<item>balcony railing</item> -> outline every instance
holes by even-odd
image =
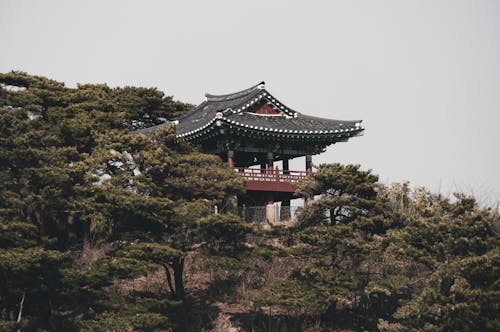
[[[275,169],[267,169],[245,168],[234,168],[238,173],[248,181],[274,182],[289,183],[296,183],[304,179],[307,175],[307,171],[282,170],[277,168]]]

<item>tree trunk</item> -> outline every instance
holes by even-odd
[[[45,229],[45,225],[43,223],[40,211],[34,209],[34,213],[36,221],[39,227],[39,232],[41,236],[45,235],[46,233]]]
[[[25,292],[23,292],[22,298],[20,302],[18,316],[17,315],[16,325],[18,328],[18,332],[20,332],[19,325],[21,323],[23,311],[23,307],[25,299]]]
[[[330,216],[330,225],[334,225],[336,224],[336,220],[335,209],[331,209],[329,210]]]
[[[167,280],[167,284],[172,295],[175,297],[175,290],[173,286],[172,281],[171,274],[169,268],[167,264],[163,265],[163,267],[164,267]]]
[[[183,326],[183,330],[186,332],[191,332],[194,330],[190,319],[191,313],[190,307],[185,297],[185,291],[183,279],[184,263],[184,257],[174,257],[172,261],[171,266],[173,268],[175,289],[175,297],[180,300],[182,300],[181,318]]]
[[[182,257],[175,257],[172,262],[172,266],[174,274],[175,291],[175,295],[177,299],[179,299],[183,300],[185,296],[185,292],[183,280],[184,258]]]

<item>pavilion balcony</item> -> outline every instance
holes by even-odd
[[[296,185],[308,176],[308,172],[306,171],[282,170],[277,168],[273,169],[271,168],[267,169],[249,168],[234,168],[247,182],[247,190],[262,191],[267,191],[288,192],[293,193],[296,189]]]

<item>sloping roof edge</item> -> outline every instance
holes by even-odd
[[[221,95],[205,94],[206,99],[192,111],[166,123],[143,129],[132,131],[131,135],[143,134],[150,135],[160,128],[166,125],[175,125],[178,138],[189,140],[199,138],[219,126],[224,125],[236,127],[243,130],[260,131],[266,135],[294,137],[304,137],[319,138],[328,136],[351,137],[361,135],[364,129],[361,125],[362,120],[350,121],[345,121],[322,118],[305,115],[290,108],[283,104],[265,89],[265,83],[263,81],[249,88],[233,93]],[[256,103],[262,104],[263,99],[283,116],[271,116],[261,115],[252,117],[253,113],[249,112]]]

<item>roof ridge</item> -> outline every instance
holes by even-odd
[[[187,118],[192,115],[195,111],[199,109],[206,104],[206,101],[203,101],[202,103],[196,106],[191,110],[186,113],[183,114],[179,116],[173,118],[173,120],[181,120]]]
[[[207,93],[206,92],[205,96],[207,99],[207,101],[223,101],[230,100],[243,97],[258,89],[264,89],[265,85],[264,81],[261,82],[247,89],[232,93],[228,94],[220,95],[215,95]]]
[[[141,134],[149,135],[147,134],[154,132],[155,130],[164,126],[166,126],[170,125],[170,126],[178,124],[178,121],[174,120],[174,121],[167,120],[166,122],[148,127],[134,130],[128,133],[133,136]]]

